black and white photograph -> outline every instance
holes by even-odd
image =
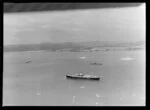
[[[38,2],[32,3],[18,3],[4,2],[3,5],[3,73],[2,106],[146,106],[146,36],[146,3],[115,3],[66,3],[42,3]]]

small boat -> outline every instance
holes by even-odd
[[[78,79],[82,79],[95,80],[100,80],[100,77],[91,75],[85,75],[82,73],[78,73],[80,74],[77,73],[75,74],[67,74],[66,76],[67,78]]]
[[[31,63],[31,61],[27,61],[24,63]]]
[[[100,63],[90,63],[90,65],[103,65]]]

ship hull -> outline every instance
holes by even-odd
[[[75,79],[79,79],[92,80],[100,80],[100,78],[98,77],[80,77],[76,76],[66,75],[66,78]]]

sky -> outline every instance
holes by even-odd
[[[8,14],[10,13],[4,14],[4,20],[3,24],[4,28],[4,45],[19,44],[37,44],[47,42],[51,42],[55,43],[62,42],[73,42],[106,41],[116,41],[120,42],[141,41],[145,40],[145,8],[145,4],[140,5],[142,6],[134,7],[115,8],[101,9],[91,9],[81,10],[59,11],[54,11],[36,12],[20,13]]]

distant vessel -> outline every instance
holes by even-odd
[[[24,63],[31,63],[31,61],[27,61]]]
[[[103,65],[100,63],[95,63],[97,62],[93,63],[90,63],[90,65]]]
[[[74,74],[73,75],[71,74],[67,74],[66,76],[67,78],[78,79],[82,79],[95,80],[100,80],[100,77],[91,75],[85,75],[82,73],[78,73]]]

